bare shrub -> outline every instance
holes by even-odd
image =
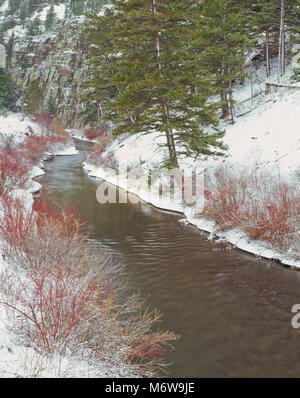
[[[298,232],[300,228],[300,195],[298,187],[294,184],[285,182],[280,176],[272,174],[267,171],[259,171],[255,169],[236,169],[223,166],[214,171],[214,175],[208,176],[206,180],[206,205],[203,214],[208,217],[214,220],[221,230],[227,230],[237,227],[242,229],[248,234],[251,239],[262,240],[269,242],[275,247],[281,250],[288,250],[296,247],[300,248],[300,237]]]
[[[17,189],[26,188],[30,177],[29,173],[32,166],[30,160],[26,158],[22,152],[18,151],[11,151],[3,150],[0,154],[0,195],[6,195],[12,192]]]
[[[111,137],[107,135],[102,135],[104,136],[99,137],[97,141],[93,146],[91,150],[91,154],[88,157],[88,161],[92,164],[99,166],[101,161],[101,156],[107,147],[111,142]]]
[[[54,118],[51,124],[51,127],[52,133],[61,136],[66,137],[67,135],[67,133],[63,126],[61,121],[58,117]]]
[[[110,136],[110,130],[108,126],[105,122],[103,122],[100,124],[102,125],[97,128],[89,128],[84,130],[84,135],[87,139],[92,140],[97,140],[102,137],[105,136]]]
[[[8,321],[7,326],[22,342],[47,358],[62,357],[68,360],[83,359],[94,368],[99,368],[99,375],[103,371],[103,367],[112,373],[124,368],[136,375],[151,376],[157,374],[164,366],[163,358],[167,348],[178,337],[171,333],[152,329],[161,317],[157,312],[145,311],[143,303],[137,295],[126,298],[124,281],[122,277],[122,267],[111,259],[103,249],[93,250],[86,245],[86,236],[80,231],[81,221],[73,211],[59,208],[49,209],[44,202],[38,202],[23,224],[18,221],[18,212],[13,212],[8,224],[11,226],[4,236],[7,243],[4,248],[7,266],[1,277],[1,303],[6,308]]]
[[[103,153],[100,158],[100,165],[104,167],[106,169],[110,169],[114,170],[118,172],[119,170],[119,163],[114,154],[115,153],[110,152],[108,153]]]
[[[33,116],[37,122],[41,127],[44,135],[47,135],[52,133],[52,124],[54,119],[53,114],[52,116],[50,112],[43,110],[40,110],[33,112]]]

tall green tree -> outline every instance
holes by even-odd
[[[233,106],[234,102],[232,93],[233,81],[247,76],[244,70],[246,50],[250,48],[253,44],[249,39],[247,33],[247,18],[243,8],[238,0],[203,0],[199,5],[197,28],[198,33],[192,44],[193,51],[198,54],[198,59],[200,64],[205,66],[209,72],[215,88],[219,94],[220,98],[220,104],[222,111],[222,117],[231,116],[232,122],[234,122],[234,117]]]
[[[50,7],[46,16],[45,24],[45,28],[46,30],[50,30],[53,26],[56,20],[56,16],[54,8],[54,3],[52,3]]]
[[[26,35],[29,36],[36,36],[40,34],[41,32],[41,23],[42,23],[39,17],[36,17],[28,23],[27,28]]]
[[[169,155],[168,166],[178,166],[178,154],[192,155],[207,154],[221,154],[225,148],[220,141],[224,133],[216,130],[206,133],[204,127],[209,126],[216,128],[217,122],[215,115],[216,105],[207,101],[214,89],[208,79],[207,72],[189,50],[189,43],[194,32],[193,15],[194,1],[148,0],[114,0],[116,10],[115,14],[109,17],[111,27],[106,38],[111,41],[114,59],[111,66],[100,68],[104,77],[101,82],[107,81],[107,87],[116,87],[116,95],[113,101],[108,102],[106,117],[114,121],[114,134],[148,132],[158,131],[165,136]],[[94,17],[95,26],[110,25],[106,17]],[[91,39],[91,44],[98,48],[98,41]],[[198,90],[191,90],[195,85]]]
[[[13,110],[13,106],[14,107],[16,102],[15,89],[11,76],[7,69],[4,69],[0,68],[0,110],[6,109],[9,110]]]
[[[43,93],[38,80],[36,79],[35,79],[31,81],[26,89],[24,97],[24,108],[26,112],[31,113],[42,108],[43,98]]]

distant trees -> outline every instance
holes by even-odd
[[[26,35],[29,36],[36,36],[41,33],[41,25],[42,23],[39,17],[35,17],[34,19],[30,21],[27,25],[27,30]]]
[[[14,84],[12,80],[11,76],[8,70],[0,68],[0,111],[7,110],[11,110],[15,105],[16,101]]]
[[[204,0],[199,5],[196,21],[196,33],[193,38],[192,45],[193,52],[196,52],[199,63],[205,66],[212,82],[220,97],[220,104],[222,111],[222,117],[226,117],[230,114],[232,122],[234,122],[232,86],[235,80],[247,77],[244,71],[245,57],[246,50],[253,46],[253,42],[248,38],[246,30],[247,22],[247,17],[245,11],[236,0]]]
[[[54,9],[54,3],[52,3],[48,11],[45,22],[45,27],[46,31],[51,29],[53,26],[56,20],[56,15]]]
[[[113,0],[113,8],[106,11],[104,16],[90,15],[87,35],[90,46],[88,65],[90,66],[83,100],[87,102],[86,121],[98,120],[102,118],[112,120],[115,134],[158,131],[165,135],[171,164],[177,165],[177,155],[222,154],[225,147],[221,144],[222,132],[218,131],[218,117],[230,118],[235,123],[234,109],[233,84],[238,80],[243,81],[247,76],[245,71],[246,57],[255,46],[263,45],[265,49],[266,67],[266,77],[271,76],[271,58],[278,57],[278,79],[285,73],[289,51],[289,46],[299,32],[299,0],[270,0],[266,1],[210,0],[195,1],[163,0]]]
[[[43,93],[38,80],[36,79],[32,80],[26,90],[24,98],[24,107],[25,111],[31,113],[42,108]]]

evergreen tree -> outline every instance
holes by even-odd
[[[50,96],[48,100],[47,107],[48,112],[53,116],[57,115],[56,114],[56,108],[54,100],[52,96]]]
[[[281,75],[285,74],[287,61],[288,47],[287,37],[290,37],[294,31],[296,31],[299,26],[300,15],[299,0],[258,0],[255,4],[255,11],[251,16],[253,26],[257,33],[258,38],[263,33],[265,38],[264,44],[265,46],[266,70],[266,75],[268,78],[271,74],[270,65],[270,61],[272,57],[277,56],[278,60],[278,78],[279,80]]]
[[[35,17],[34,20],[30,21],[27,26],[27,30],[26,35],[29,36],[36,36],[40,34],[41,33],[40,29],[41,25],[41,20],[38,18],[40,17]]]
[[[109,108],[110,102],[114,100],[118,92],[118,86],[111,80],[117,66],[119,58],[113,50],[113,44],[114,40],[109,36],[114,23],[114,11],[107,9],[104,17],[99,17],[95,14],[90,14],[88,27],[86,28],[87,38],[90,43],[96,43],[90,47],[88,63],[89,67],[85,83],[84,82],[85,93],[82,97],[82,102],[86,103],[83,113],[85,124],[96,122],[100,123],[100,121],[104,115],[105,110]]]
[[[27,8],[28,16],[31,16],[38,8],[40,4],[40,1],[38,0],[28,0],[28,6]]]
[[[24,30],[26,20],[28,16],[28,10],[27,6],[28,7],[27,3],[23,3],[21,6],[19,13],[19,18],[23,28]]]
[[[4,69],[0,68],[0,110],[13,110],[14,107],[16,102],[14,85],[11,77],[7,69]]]
[[[31,64],[28,57],[25,55],[23,58],[21,65],[22,75],[22,77],[24,77],[26,72],[31,65]]]
[[[47,14],[45,22],[45,28],[46,30],[50,30],[53,26],[55,22],[56,18],[56,16],[54,8],[54,4],[52,3]]]
[[[26,112],[31,113],[42,108],[43,93],[38,80],[36,79],[31,81],[25,92],[24,101],[24,108]]]
[[[115,125],[114,134],[158,131],[165,135],[169,154],[169,166],[177,166],[177,151],[180,146],[180,154],[190,155],[209,154],[221,154],[224,148],[219,139],[223,136],[223,132],[215,131],[208,134],[204,132],[203,126],[209,126],[216,127],[215,105],[208,103],[208,99],[212,92],[212,87],[207,80],[207,73],[203,71],[200,63],[190,55],[188,44],[194,31],[191,21],[194,9],[192,1],[129,0],[125,2],[117,0],[113,2],[116,8],[116,13],[108,20],[102,17],[93,17],[99,29],[104,25],[111,27],[107,37],[112,41],[114,52],[115,61],[112,68],[105,65],[101,70],[102,75],[101,82],[107,81],[107,88],[115,87],[117,91],[116,98],[108,103],[107,112],[107,117],[113,120]],[[92,39],[91,43],[98,47],[98,41]],[[194,84],[198,87],[197,91],[190,89]],[[94,88],[94,95],[98,89],[97,85]],[[100,59],[96,55],[95,64]]]
[[[11,61],[13,49],[14,43],[14,32],[13,32],[10,37],[7,43],[6,48],[6,54],[7,66],[10,67],[11,65]]]
[[[70,0],[70,9],[72,14],[76,16],[81,15],[84,13],[84,4],[83,0]]]
[[[248,38],[246,30],[246,16],[238,1],[232,0],[203,0],[200,4],[197,23],[198,34],[196,38],[192,43],[192,48],[198,55],[199,62],[207,68],[213,81],[216,89],[220,96],[220,103],[222,111],[222,117],[231,116],[232,122],[234,122],[233,106],[232,87],[234,81],[247,76],[244,71],[245,57],[245,50],[253,45]]]
[[[14,22],[16,18],[15,18],[20,4],[20,0],[8,0],[8,15],[10,15],[13,21],[14,19]]]

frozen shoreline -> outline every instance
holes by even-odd
[[[156,196],[150,195],[146,191],[128,188],[126,179],[119,176],[113,175],[102,168],[98,168],[87,163],[83,163],[83,167],[87,172],[90,177],[92,177],[103,180],[136,196],[145,202],[153,206],[158,210],[162,210],[174,212],[182,214],[185,218],[181,222],[190,224],[197,227],[200,230],[210,233],[212,236],[225,241],[233,245],[234,247],[262,258],[278,261],[284,265],[291,267],[300,268],[300,262],[292,259],[287,256],[272,249],[267,242],[257,241],[251,241],[242,230],[236,229],[225,232],[219,232],[215,230],[215,225],[214,221],[203,218],[195,217],[191,208],[182,206],[176,203],[163,200]]]
[[[299,112],[300,90],[283,89],[267,95],[262,94],[257,99],[252,112],[238,118],[234,126],[221,121],[220,129],[227,129],[223,142],[229,146],[228,159],[217,159],[209,158],[195,162],[187,157],[180,165],[181,170],[188,170],[196,166],[202,169],[213,169],[221,165],[231,164],[238,169],[251,168],[276,174],[277,173],[287,181],[297,186],[300,175],[300,138],[299,134],[300,116]],[[194,216],[192,208],[184,207],[179,203],[168,200],[163,200],[157,195],[149,196],[149,192],[138,186],[135,181],[127,182],[127,176],[122,173],[118,176],[103,167],[90,164],[88,159],[83,165],[89,176],[102,179],[135,195],[159,209],[182,213],[185,217],[185,221],[208,233],[215,237],[225,240],[237,248],[263,258],[274,260],[291,267],[300,268],[300,260],[296,260],[293,254],[279,252],[272,248],[268,242],[250,240],[245,233],[237,228],[223,233],[216,230],[214,221]],[[150,170],[156,167],[166,156],[160,146],[164,142],[161,136],[152,133],[148,135],[139,134],[132,136],[125,135],[117,139],[106,149],[105,154],[113,154],[121,167],[140,167],[144,173],[148,174]],[[239,105],[241,113],[247,110],[247,106],[242,103]],[[237,94],[241,93],[244,88],[237,88]],[[78,139],[80,134],[76,133]]]

